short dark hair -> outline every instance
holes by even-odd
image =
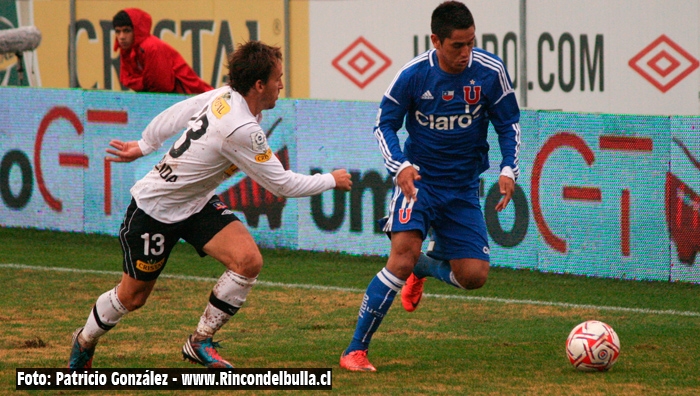
[[[278,62],[282,62],[282,57],[281,48],[267,45],[259,41],[250,41],[241,45],[233,52],[228,55],[228,71],[229,85],[240,94],[245,96],[258,80],[262,80],[266,84]]]
[[[112,21],[113,27],[114,28],[126,26],[132,27],[133,29],[133,24],[129,15],[126,11],[122,10],[121,10],[114,16]]]
[[[442,3],[433,11],[431,19],[431,32],[437,36],[440,42],[442,42],[451,35],[454,30],[468,29],[474,25],[474,20],[472,14],[465,4],[457,1],[447,1]]]

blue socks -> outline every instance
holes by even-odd
[[[413,271],[414,275],[419,278],[423,278],[427,276],[433,277],[457,288],[464,289],[456,280],[453,273],[449,262],[444,260],[438,260],[430,258],[423,253],[421,253]]]
[[[345,354],[358,350],[368,350],[371,339],[374,333],[378,328],[389,309],[396,295],[405,283],[384,267],[372,280],[368,286],[359,311],[358,320],[353,338]],[[421,253],[413,272],[419,278],[430,276],[440,280],[457,288],[464,289],[456,280],[448,261],[432,259]]]
[[[346,351],[346,354],[357,350],[367,350],[372,336],[379,326],[383,318],[388,311],[397,293],[406,282],[401,280],[395,276],[384,267],[372,280],[368,286],[362,302],[358,316],[358,320],[353,338],[349,346]]]

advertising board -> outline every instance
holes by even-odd
[[[494,208],[500,197],[497,187],[500,157],[494,131],[490,131],[491,168],[482,175],[481,203],[487,223],[493,266],[628,279],[700,282],[700,263],[696,254],[700,251],[700,143],[697,138],[700,117],[673,117],[524,111],[522,115],[521,171],[513,201],[506,210],[498,214]],[[153,116],[184,97],[176,95],[22,88],[1,88],[0,101],[0,226],[25,227],[116,235],[130,197],[129,188],[158,162],[163,150],[127,164],[105,162],[105,149],[111,139],[136,140]],[[389,241],[375,222],[387,214],[392,185],[372,132],[378,103],[363,102],[281,99],[274,109],[266,111],[261,126],[268,132],[270,147],[286,167],[307,175],[345,167],[353,176],[353,190],[346,193],[329,191],[317,197],[294,199],[273,196],[244,174],[235,174],[216,190],[224,202],[241,218],[261,246],[374,255],[388,255]]]

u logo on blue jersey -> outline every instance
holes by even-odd
[[[409,222],[411,216],[412,208],[403,208],[399,209],[399,219],[400,223],[405,224]]]
[[[402,200],[401,208],[399,209],[398,214],[399,221],[401,224],[405,224],[409,222],[411,217],[412,209],[415,202],[414,197],[407,201],[405,197]],[[417,198],[419,190],[420,189],[416,189],[415,193]]]
[[[470,86],[465,86],[463,87],[464,93],[464,98],[467,103],[471,105],[477,104],[479,102],[480,98],[481,86],[477,86],[473,87],[474,89],[473,96],[472,93],[472,87]]]

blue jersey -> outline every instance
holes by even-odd
[[[519,109],[508,73],[501,60],[495,55],[474,47],[468,66],[460,74],[445,73],[438,65],[437,53],[434,49],[417,56],[400,70],[388,88],[381,102],[374,133],[378,141],[387,170],[393,176],[406,161],[418,167],[423,182],[439,186],[462,187],[472,185],[489,166],[487,136],[488,122],[492,123],[497,133],[502,156],[501,170],[508,166],[516,179],[519,173],[518,162],[520,138]],[[402,151],[396,132],[405,124],[408,135]]]

